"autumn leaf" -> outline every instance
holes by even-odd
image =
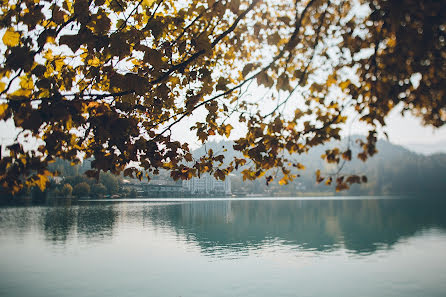
[[[226,78],[222,77],[220,77],[217,83],[216,89],[217,91],[221,90],[224,91],[228,89],[227,85],[229,82],[230,81]]]
[[[100,60],[96,57],[87,61],[88,65],[95,66],[93,67],[98,67],[100,64]]]
[[[2,40],[5,45],[9,47],[14,47],[18,45],[20,40],[20,33],[15,31],[13,28],[8,28],[3,36]]]
[[[73,35],[63,35],[62,37],[61,35],[59,42],[61,45],[64,44],[68,46],[73,52],[76,52],[79,48],[81,44],[81,41],[77,36]]]
[[[298,163],[295,165],[297,169],[301,170],[305,170],[306,167],[302,164],[300,163]]]
[[[8,106],[8,104],[4,103],[2,104],[0,104],[0,119],[3,119],[4,117],[5,111],[7,110]]]
[[[281,185],[285,185],[288,184],[288,180],[284,177],[285,178],[280,179],[278,183]]]
[[[243,67],[242,74],[245,78],[254,68],[254,64],[250,63],[247,64]]]
[[[315,174],[316,176],[316,182],[318,183],[322,182],[325,178],[321,176],[321,171],[318,169]]]
[[[280,42],[281,38],[278,32],[277,31],[272,34],[273,35],[268,36],[268,40],[267,38],[269,44],[271,45],[276,44]]]
[[[263,85],[268,88],[271,88],[269,87],[273,86],[274,82],[268,75],[266,72],[261,72],[257,77],[257,82],[259,85]]]
[[[30,90],[34,88],[33,80],[29,77],[28,77],[25,76],[20,78],[20,87],[24,89]]]
[[[240,0],[231,0],[230,5],[230,9],[233,13],[237,14],[239,11],[240,4]]]
[[[339,85],[342,90],[344,90],[350,85],[350,81],[348,80],[346,81],[344,81]]]
[[[225,126],[225,136],[228,137],[229,137],[233,128],[232,125],[229,124]]]
[[[290,170],[303,170],[304,166],[291,159],[347,134],[347,123],[356,117],[372,131],[365,140],[343,150],[327,150],[323,157],[333,167],[355,159],[365,160],[376,154],[377,134],[397,105],[422,119],[425,125],[440,127],[446,125],[444,96],[446,55],[444,49],[444,20],[435,1],[401,1],[396,14],[394,7],[383,0],[365,0],[368,11],[359,15],[347,1],[218,1],[210,0],[176,1],[136,0],[59,0],[35,0],[17,5],[16,1],[3,1],[1,66],[0,73],[0,118],[13,117],[15,128],[33,136],[41,145],[24,152],[22,138],[15,139],[7,158],[1,158],[0,184],[9,192],[16,192],[26,187],[43,187],[47,184],[41,177],[51,161],[59,158],[75,162],[80,155],[91,159],[93,172],[109,171],[115,174],[125,173],[142,179],[142,170],[127,170],[136,164],[148,172],[158,175],[160,167],[170,170],[173,178],[182,179],[210,171],[219,178],[243,166],[243,179],[254,180],[266,175],[268,184],[275,169],[285,174],[279,183],[290,182],[295,176]],[[194,159],[185,142],[206,141],[215,134],[229,137],[240,136],[235,140],[234,151],[244,157],[236,158],[228,165],[215,155]],[[351,183],[364,182],[366,178],[352,175],[345,179],[336,179],[337,190],[347,189]],[[177,141],[176,127],[196,129],[194,138],[183,142]],[[332,184],[334,180],[322,177],[318,170],[315,181]],[[194,162],[190,171],[183,162]],[[241,129],[234,133],[235,122]]]
[[[198,49],[202,50],[206,50],[206,51],[210,49],[211,48],[211,44],[207,35],[205,34],[203,34],[199,36],[197,40],[196,38],[195,44],[196,43]]]
[[[155,4],[156,0],[143,0],[141,4],[143,7],[151,7],[153,4],[154,2]]]
[[[277,86],[276,84],[277,90],[280,90],[291,91],[291,87],[290,85],[288,76],[284,73],[278,78]]]

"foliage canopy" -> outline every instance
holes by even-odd
[[[222,179],[242,165],[244,178],[254,179],[265,175],[267,183],[275,178],[274,171],[279,171],[282,184],[296,177],[291,168],[303,169],[304,165],[292,161],[291,155],[306,153],[312,147],[339,138],[351,114],[359,115],[359,120],[369,124],[370,132],[357,157],[364,160],[376,153],[376,130],[385,125],[385,117],[398,104],[421,118],[425,124],[439,127],[445,124],[446,53],[445,49],[446,1],[384,0],[332,1],[310,0],[299,1],[239,0],[146,0],[134,1],[112,0],[21,0],[1,2],[0,30],[3,44],[0,48],[0,120],[12,120],[20,132],[14,143],[3,150],[0,163],[0,184],[14,193],[25,185],[44,187],[50,173],[47,164],[59,157],[76,163],[80,157],[94,159],[89,175],[98,177],[101,170],[143,178],[143,172],[157,173],[160,168],[169,169],[173,178],[182,179],[209,172]],[[227,160],[211,150],[202,158],[194,160],[187,144],[172,140],[171,128],[188,118],[197,110],[207,115],[191,127],[203,143],[212,135],[230,136],[234,119],[246,126],[246,134],[236,140],[235,148],[246,157]],[[344,176],[340,174],[326,175],[317,170],[317,182],[336,183],[339,190],[366,179],[356,175]],[[327,162],[339,164],[352,159],[351,149],[332,148],[322,156]],[[250,95],[250,85],[261,86],[266,95],[261,97]],[[25,146],[27,139],[38,139],[39,146]]]

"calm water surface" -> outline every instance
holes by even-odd
[[[79,202],[73,205],[0,207],[0,296],[257,296],[446,296],[446,203],[431,199],[368,199],[246,200],[157,201]]]

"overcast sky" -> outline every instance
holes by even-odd
[[[444,127],[437,129],[430,127],[425,127],[420,124],[420,120],[408,114],[403,117],[397,112],[393,112],[389,118],[387,123],[388,125],[388,131],[391,142],[401,144],[433,144],[446,141],[446,127]]]
[[[437,145],[442,142],[446,142],[446,126],[439,129],[422,126],[420,120],[407,113],[403,118],[397,110],[394,110],[387,119],[387,126],[385,129],[389,136],[389,140],[393,143],[410,147],[414,144],[421,144],[427,146],[432,145]],[[173,129],[173,135],[175,139],[190,143],[191,147],[194,148],[200,146],[200,142],[195,139],[194,132],[189,131],[191,121],[186,120]],[[16,132],[12,121],[5,122],[0,120],[0,129],[1,145],[10,144],[13,140],[17,132]],[[352,134],[364,134],[366,130],[364,126],[357,122],[352,125]],[[237,125],[233,131],[234,136],[240,135],[237,130]]]
[[[384,130],[388,134],[390,142],[413,148],[411,145],[416,144],[422,144],[427,146],[432,145],[437,145],[441,142],[446,142],[446,126],[439,129],[431,127],[426,127],[421,124],[421,121],[408,113],[403,117],[396,108],[389,116],[386,121],[387,125]],[[200,142],[195,140],[194,132],[189,131],[189,123],[192,122],[187,120],[173,129],[173,135],[177,140],[189,142],[192,147],[196,147],[200,146]],[[355,122],[352,126],[351,134],[365,134],[367,130],[365,126],[358,122]],[[232,132],[233,136],[237,136],[237,132],[235,128]],[[383,133],[379,137],[384,138]]]

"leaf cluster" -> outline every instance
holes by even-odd
[[[114,1],[94,0],[22,0],[1,2],[0,28],[2,35],[0,78],[0,121],[12,120],[21,133],[12,145],[4,148],[0,166],[0,185],[14,193],[26,185],[44,187],[49,175],[48,164],[59,158],[77,163],[83,158],[94,158],[89,176],[98,178],[100,171],[140,178],[167,168],[174,179],[186,179],[208,172],[221,179],[243,165],[243,177],[250,180],[264,176],[269,183],[281,172],[281,185],[297,177],[289,167],[304,168],[286,155],[307,153],[311,148],[339,138],[353,109],[370,128],[370,134],[357,157],[364,160],[376,153],[376,131],[385,125],[385,116],[399,104],[421,117],[426,124],[440,127],[446,122],[445,91],[445,1],[399,1],[363,1],[353,4],[348,1],[189,0],[185,1],[163,0]],[[176,141],[171,134],[172,128],[193,116],[194,112],[206,115],[190,127],[203,144],[212,136],[230,137],[236,120],[244,125],[247,133],[236,140],[235,148],[245,157],[227,160],[211,151],[197,160],[192,157],[188,144]],[[323,158],[337,164],[353,159],[351,152],[332,149]],[[340,175],[326,180],[329,185],[334,180],[341,190],[352,183],[365,182],[365,178]],[[251,84],[265,91],[265,96],[257,99],[249,93]],[[24,143],[32,138],[42,145],[25,149]],[[358,5],[369,9],[367,16],[358,14]]]

